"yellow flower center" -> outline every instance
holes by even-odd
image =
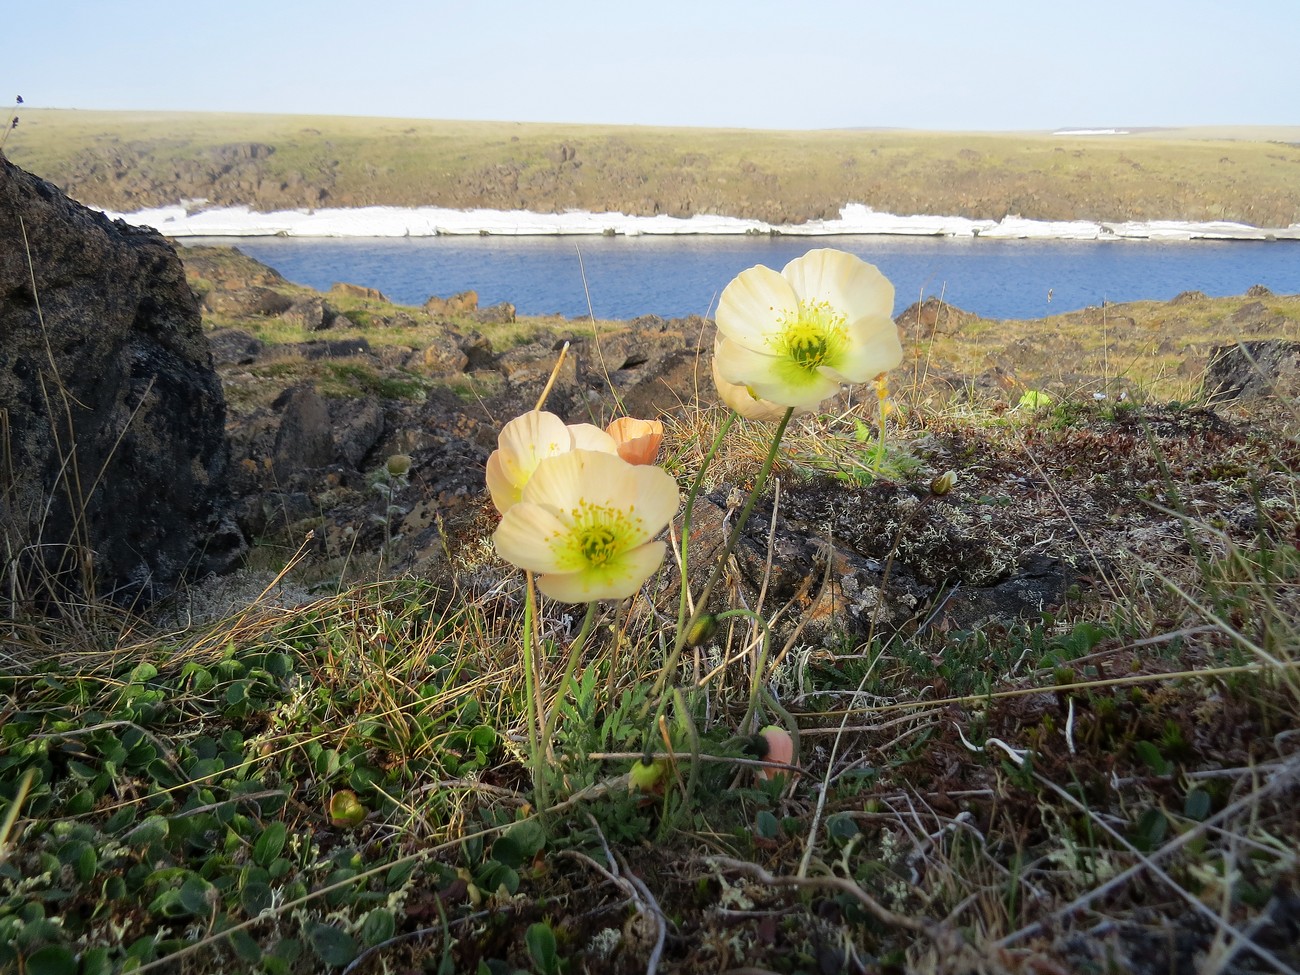
[[[620,554],[635,546],[640,536],[641,520],[630,510],[590,504],[581,500],[569,513],[571,531],[555,538],[555,547],[562,560],[574,570],[589,568],[599,569],[616,560]]]
[[[580,549],[585,559],[592,565],[602,565],[610,559],[616,552],[617,535],[608,526],[598,525],[586,529],[581,536]]]
[[[772,338],[777,354],[786,357],[803,370],[812,371],[838,356],[847,340],[846,317],[837,311],[827,302],[801,301],[796,312],[791,316],[780,320],[781,331]]]

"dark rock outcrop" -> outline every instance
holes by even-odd
[[[1243,398],[1266,396],[1288,396],[1300,391],[1300,343],[1281,340],[1258,340],[1217,347],[1212,350],[1204,385],[1211,403]]]
[[[0,448],[0,534],[5,545],[3,591],[23,597],[63,593],[108,596],[121,603],[146,601],[166,592],[188,572],[225,569],[241,554],[245,542],[225,512],[228,457],[223,394],[200,323],[199,309],[176,253],[157,232],[114,222],[67,199],[54,186],[13,166],[0,154]]]

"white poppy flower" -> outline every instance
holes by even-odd
[[[521,499],[508,509],[492,538],[499,556],[521,568],[539,574],[538,590],[554,599],[573,603],[630,597],[661,564],[667,546],[655,539],[676,512],[679,502],[679,489],[671,476],[655,466],[629,464],[615,454],[576,450],[542,459],[523,488]]]
[[[864,383],[900,364],[903,351],[891,316],[895,289],[874,266],[848,253],[832,249],[816,249],[792,261],[780,273],[760,265],[741,272],[721,294],[716,321],[721,340],[716,349],[715,368],[723,383],[743,387],[755,398],[781,407],[812,408],[839,391],[842,384]]]

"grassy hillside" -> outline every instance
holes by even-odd
[[[1011,212],[1039,219],[1228,219],[1265,227],[1300,223],[1300,128],[1147,130],[1119,136],[1058,136],[1036,133],[945,133],[898,131],[764,131],[257,115],[30,110],[4,147],[11,160],[53,181],[81,201],[124,210],[200,197],[217,204],[248,203],[258,208],[387,204],[501,208],[618,210],[635,214],[711,212],[787,223],[834,216],[847,201],[899,213],[938,213],[997,219]]]

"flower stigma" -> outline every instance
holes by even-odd
[[[778,355],[786,356],[801,369],[811,372],[830,360],[834,360],[847,341],[846,316],[836,311],[829,302],[801,300],[797,312],[792,316],[784,316],[778,321],[782,329],[769,339]]]
[[[558,561],[574,569],[586,568],[601,569],[615,561],[622,552],[639,544],[644,530],[642,520],[634,516],[631,511],[580,501],[578,506],[570,511],[571,531],[567,534],[559,534],[552,539]]]

